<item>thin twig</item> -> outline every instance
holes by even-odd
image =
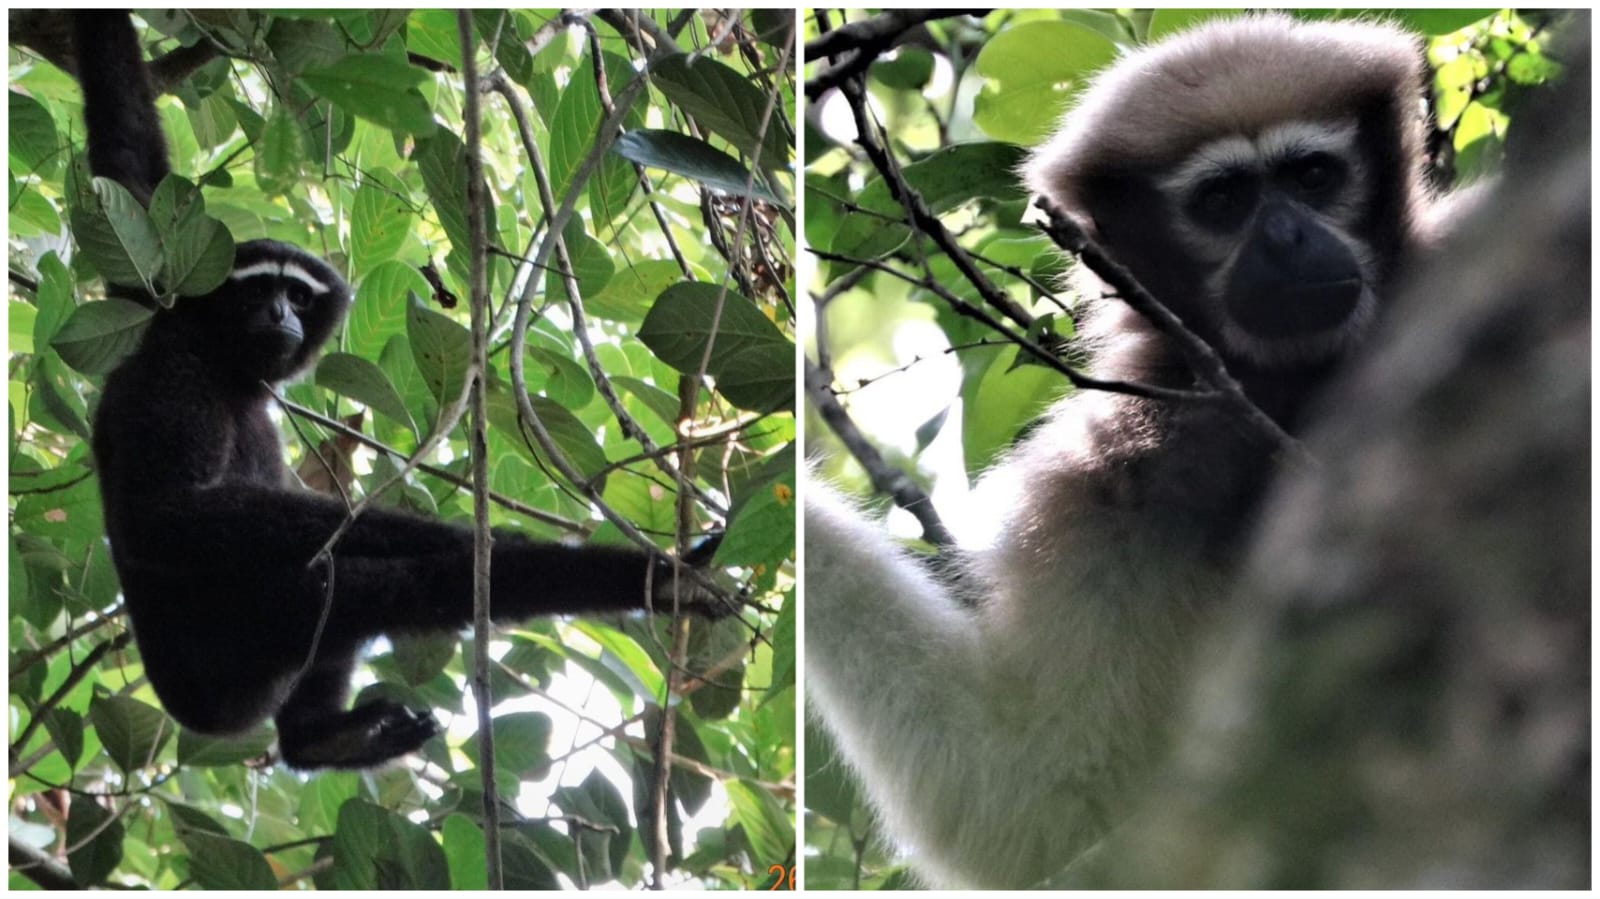
[[[406,463],[419,458],[414,454],[408,454],[343,423],[280,396],[277,401],[280,407],[298,417],[312,421],[324,428],[355,440],[370,448]],[[590,525],[541,510],[513,498],[491,491],[488,495],[491,501],[512,512],[557,527],[575,534],[587,534],[591,529]],[[418,462],[414,469],[464,489],[473,488],[470,479],[435,465]]]
[[[804,61],[811,62],[826,56],[837,59],[825,71],[805,83],[805,93],[808,99],[815,100],[828,90],[862,73],[907,30],[931,20],[967,15],[984,15],[988,10],[923,9],[919,10],[893,10],[830,30],[805,44]]]
[[[493,691],[490,677],[491,603],[491,557],[493,536],[489,526],[487,416],[487,359],[489,304],[487,274],[486,192],[481,155],[480,89],[476,59],[477,50],[471,10],[459,10],[457,20],[463,64],[467,202],[469,230],[470,310],[472,357],[468,375],[472,408],[469,455],[473,484],[474,535],[472,564],[474,653],[472,686],[478,721],[479,770],[482,796],[487,885],[490,890],[503,890],[496,762],[493,729]]]
[[[926,492],[904,472],[889,464],[860,431],[831,389],[831,376],[808,359],[805,363],[805,386],[807,397],[828,425],[867,472],[876,490],[890,496],[896,504],[916,517],[922,527],[924,541],[938,547],[953,545],[957,540],[943,523]]]
[[[881,261],[851,257],[811,248],[809,252],[821,259],[851,263],[884,272],[937,295],[961,315],[974,318],[1002,335],[1045,365],[1064,375],[1075,387],[1123,394],[1150,399],[1195,402],[1220,401],[1220,395],[1212,392],[1171,388],[1146,383],[1102,379],[1088,375],[1068,365],[1056,355],[998,319],[981,307],[959,296],[943,284],[928,277],[913,275]]]

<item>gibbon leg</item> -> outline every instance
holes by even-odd
[[[318,660],[305,672],[275,717],[283,762],[297,769],[334,768],[368,768],[417,750],[440,730],[437,723],[428,712],[417,712],[390,700],[372,700],[346,712],[344,707],[358,650],[352,647],[319,654]]]

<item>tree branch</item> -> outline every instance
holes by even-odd
[[[489,645],[492,634],[490,565],[493,537],[489,526],[488,483],[487,357],[489,306],[487,273],[486,192],[481,154],[480,92],[472,11],[458,10],[457,21],[462,54],[467,190],[467,217],[469,226],[470,312],[472,359],[469,372],[471,415],[469,456],[473,483],[474,536],[472,566],[474,651],[472,689],[478,721],[479,753],[478,764],[482,791],[484,847],[488,889],[503,890],[499,810],[493,727],[493,692],[491,683]]]
[[[831,389],[831,375],[807,358],[805,364],[805,386],[807,397],[828,425],[867,472],[876,490],[891,497],[896,504],[916,517],[923,529],[922,540],[940,548],[956,544],[955,537],[943,523],[926,492],[904,472],[889,464],[860,431]]]
[[[808,99],[815,100],[828,90],[863,72],[882,53],[892,47],[904,32],[928,21],[966,15],[984,15],[988,10],[923,9],[919,10],[891,10],[865,20],[846,24],[826,32],[806,44],[804,51],[804,61],[811,62],[826,56],[833,57],[849,54],[831,65],[816,77],[806,82],[805,93]]]

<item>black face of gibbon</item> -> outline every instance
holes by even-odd
[[[182,724],[203,733],[232,733],[275,717],[283,761],[299,769],[371,767],[416,750],[438,731],[432,716],[380,699],[346,710],[351,672],[366,641],[380,635],[460,629],[472,620],[472,535],[467,529],[378,508],[362,513],[326,557],[318,551],[348,517],[343,501],[293,487],[278,429],[270,417],[273,384],[307,370],[344,317],[351,298],[343,279],[322,260],[291,245],[261,239],[238,245],[229,280],[208,296],[181,299],[170,309],[158,309],[139,348],[108,376],[95,418],[93,446],[113,557],[148,677],[168,712]],[[541,543],[511,532],[496,531],[491,564],[493,614],[500,621],[543,615],[670,608],[675,579],[685,611],[720,614],[717,598],[639,549]],[[168,167],[148,76],[127,14],[81,13],[76,16],[77,57],[94,62],[81,72],[91,169],[147,200]]]
[[[1395,265],[1401,211],[1378,187],[1393,155],[1373,146],[1379,126],[1353,119],[1318,122],[1286,122],[1248,137],[1230,136],[1203,143],[1170,169],[1101,175],[1085,185],[1086,203],[1109,251],[1191,328],[1244,370],[1318,366],[1343,351],[1364,332]]]
[[[216,349],[212,362],[243,384],[280,381],[306,370],[343,319],[351,298],[343,279],[322,260],[289,244],[268,240],[257,240],[238,245],[231,277],[209,296],[181,299],[175,308],[176,317],[202,337],[202,346]]]

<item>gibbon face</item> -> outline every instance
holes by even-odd
[[[1312,360],[1336,354],[1374,313],[1379,274],[1374,248],[1362,236],[1367,168],[1357,145],[1358,122],[1289,122],[1267,128],[1252,137],[1230,136],[1206,144],[1157,185],[1172,220],[1177,251],[1193,260],[1206,274],[1199,282],[1203,301],[1197,310],[1217,332],[1223,351],[1268,365],[1285,358]]]
[[[1414,37],[1378,24],[1301,23],[1280,15],[1262,15],[1201,28],[1130,57],[1100,76],[1052,139],[1034,153],[1024,172],[1029,186],[1069,212],[1150,291],[1229,360],[1264,370],[1318,364],[1336,357],[1361,338],[1413,233],[1413,210],[1426,202],[1420,179],[1420,56]]]

